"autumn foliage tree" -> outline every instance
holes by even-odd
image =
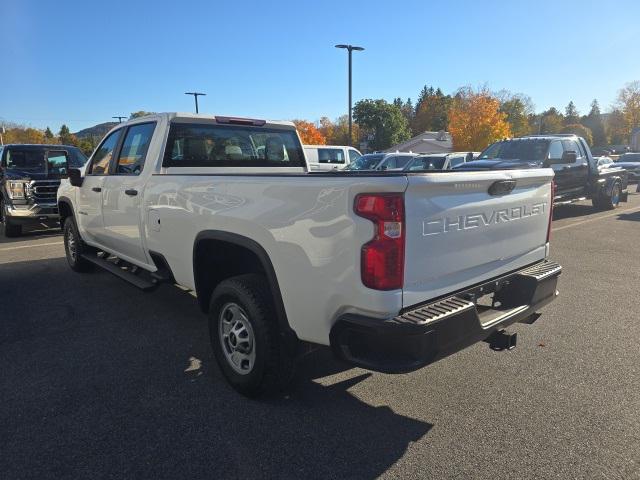
[[[293,121],[297,129],[301,139],[302,143],[308,145],[322,145],[326,144],[326,138],[316,127],[313,123],[303,120],[299,120],[297,119]]]
[[[502,138],[509,137],[511,134],[505,113],[500,111],[500,101],[486,90],[475,91],[471,88],[466,87],[459,90],[454,98],[452,107],[449,113],[449,131],[452,137],[454,149],[460,151],[480,151],[490,144]]]

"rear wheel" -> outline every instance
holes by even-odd
[[[223,374],[232,387],[245,396],[255,397],[263,393],[276,391],[285,387],[293,377],[294,367],[294,359],[288,354],[281,341],[273,303],[264,276],[256,274],[247,274],[228,279],[220,283],[212,294],[209,315],[209,324],[211,344],[218,364]]]
[[[93,264],[81,256],[89,250],[89,248],[82,240],[78,232],[76,223],[73,217],[67,217],[64,223],[63,230],[64,244],[67,261],[72,270],[79,272],[87,272],[93,270]]]
[[[612,210],[618,207],[620,200],[621,193],[621,189],[620,185],[617,181],[612,187],[610,194],[606,194],[601,200],[601,207],[608,210]]]
[[[12,224],[9,218],[5,216],[5,207],[4,200],[0,197],[0,223],[2,223],[4,227],[3,230],[5,236],[11,238],[20,236],[22,233],[22,226],[18,225]]]

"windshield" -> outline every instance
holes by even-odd
[[[479,157],[479,159],[499,159],[510,160],[533,161],[545,161],[549,144],[549,140],[543,139],[525,139],[523,140],[515,140],[498,142],[488,147]]]
[[[360,157],[348,165],[344,170],[373,170],[376,165],[383,159],[384,155],[376,154],[367,154]]]
[[[443,169],[446,158],[445,156],[429,156],[427,157],[416,157],[409,168],[410,171],[435,170],[439,170]]]
[[[48,149],[29,148],[19,149],[12,148],[8,150],[6,156],[6,168],[9,170],[18,170],[25,173],[31,173],[57,175],[62,175],[66,173],[66,163],[67,159],[64,154],[66,151],[70,167],[76,168],[80,168],[87,162],[87,158],[78,148],[58,149],[52,148]]]

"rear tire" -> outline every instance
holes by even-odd
[[[601,208],[608,210],[612,210],[618,207],[620,202],[621,188],[620,183],[616,182],[612,187],[610,195],[606,195],[602,197],[601,202]]]
[[[209,312],[209,327],[211,344],[218,364],[225,378],[234,389],[245,396],[253,398],[265,393],[272,393],[285,388],[294,376],[294,358],[288,354],[281,340],[274,307],[266,279],[262,274],[245,274],[225,280],[218,285],[212,295]]]
[[[63,233],[65,250],[67,261],[71,269],[77,272],[83,273],[93,270],[93,264],[80,256],[91,249],[82,240],[78,232],[77,226],[73,217],[67,217],[63,227]]]

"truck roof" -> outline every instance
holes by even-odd
[[[512,140],[527,139],[542,139],[542,140],[546,139],[550,140],[553,139],[562,138],[577,137],[577,135],[575,134],[542,134],[538,135],[529,135],[512,139]]]
[[[228,123],[249,124],[244,122],[254,122],[253,125],[263,125],[291,127],[295,128],[294,122],[278,120],[269,120],[243,117],[223,115],[201,114],[197,114],[185,112],[162,112],[148,115],[129,120],[116,125],[114,129],[125,124],[134,123],[145,120],[166,118],[169,121],[176,119],[187,119],[213,121],[224,124]]]
[[[76,146],[71,145],[53,144],[17,144],[8,144],[0,145],[0,148],[11,147],[16,147],[33,149],[44,148],[56,148],[60,149],[61,148],[65,149],[70,148],[79,148]]]

